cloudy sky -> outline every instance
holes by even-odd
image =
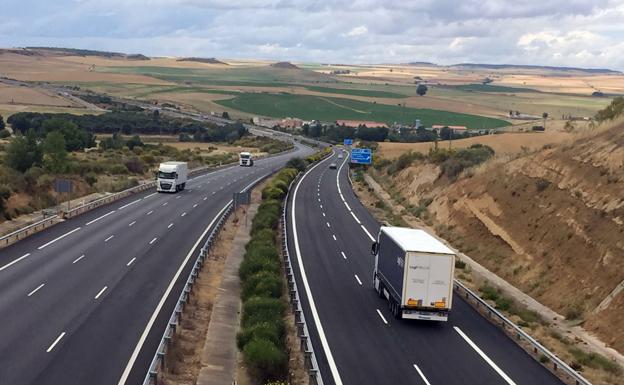
[[[161,56],[192,56],[234,58],[255,58],[328,63],[397,63],[415,61],[428,61],[444,64],[468,62],[575,66],[624,70],[624,0],[350,0],[52,0],[0,0],[2,11],[0,22],[0,47],[55,46],[107,50]]]

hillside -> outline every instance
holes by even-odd
[[[422,217],[433,226],[439,234],[483,265],[538,300],[566,317],[572,324],[581,324],[616,350],[624,351],[624,289],[624,255],[624,122],[599,131],[583,134],[569,144],[549,145],[533,153],[517,157],[503,156],[462,174],[454,181],[443,175],[439,166],[420,160],[388,177],[387,168],[377,177],[392,186],[392,191],[399,192],[408,204],[426,211]]]

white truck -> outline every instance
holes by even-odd
[[[157,192],[176,192],[184,190],[188,175],[188,166],[186,162],[169,161],[169,162],[160,163],[157,178]]]
[[[253,166],[253,158],[251,153],[249,152],[241,152],[239,155],[239,165],[245,167],[249,167]]]
[[[372,253],[375,257],[375,266],[373,280],[374,287],[379,296],[388,300],[391,312],[397,318],[442,321],[447,321],[452,302],[455,261],[455,253],[434,237],[422,230],[397,227],[388,227],[382,226],[378,235],[377,242],[373,242]]]

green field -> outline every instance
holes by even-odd
[[[216,103],[228,108],[248,113],[274,117],[281,117],[292,116],[307,120],[335,121],[341,119],[368,120],[384,122],[390,124],[396,122],[411,123],[416,119],[420,119],[422,124],[429,126],[436,124],[449,125],[463,125],[475,129],[486,129],[502,127],[510,124],[506,121],[474,115],[464,114],[438,110],[407,108],[394,105],[389,105],[364,102],[348,99],[305,95],[258,93],[243,93],[231,99],[216,101]]]
[[[485,84],[475,83],[477,84],[468,84],[448,86],[443,86],[450,88],[470,92],[510,93],[535,92],[540,92],[529,88],[513,87]]]
[[[365,89],[336,88],[323,87],[319,86],[306,86],[305,88],[311,91],[338,94],[360,96],[368,97],[389,98],[404,98],[408,96],[406,95],[392,92],[375,90]]]

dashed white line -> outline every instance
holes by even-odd
[[[193,208],[195,208],[199,205],[197,204],[195,204],[194,203]]]
[[[132,258],[127,264],[127,266],[130,266],[136,259],[136,257]]]
[[[76,263],[85,257],[85,254],[82,255],[73,261],[72,264],[75,264]]]
[[[336,240],[337,242],[337,239],[335,235],[333,233],[332,236],[335,242]]]
[[[363,225],[360,225],[362,229],[367,235],[372,242],[376,241],[376,240],[370,233]]]
[[[67,236],[81,229],[81,227],[79,227],[66,233],[47,243],[38,247],[39,251],[40,250],[50,245]]]
[[[169,229],[170,228],[175,224],[171,223],[170,223],[167,228]]]
[[[389,323],[387,321],[379,309],[376,309],[377,312],[379,316],[386,325]]]
[[[149,211],[146,215],[148,216],[152,214],[153,212],[153,210]]]
[[[107,289],[107,286],[104,286],[97,294],[97,295],[93,298],[97,300]]]
[[[346,261],[347,258],[345,253],[343,252],[341,252],[341,254],[344,260],[345,259]]]
[[[29,297],[36,293],[39,290],[46,285],[43,283],[29,293],[27,296]]]
[[[157,239],[157,237],[153,238],[149,243],[149,245],[153,244]]]
[[[185,215],[188,213],[184,212],[181,214],[181,217],[187,216]]]
[[[86,227],[87,226],[108,216],[114,213],[116,211],[114,210],[112,211],[110,211],[110,212],[99,217],[86,223]]]
[[[326,217],[326,215],[323,211],[322,213],[323,217]]]
[[[215,195],[216,193],[217,192],[212,192],[212,195]]]
[[[133,226],[136,222],[137,221],[135,221],[131,222],[128,226],[129,227]]]
[[[454,326],[455,331],[483,358],[505,381],[508,385],[515,385],[515,382],[504,373],[485,353],[457,326]]]
[[[362,283],[360,279],[356,273],[355,275],[354,275],[356,279],[360,286],[362,286]]]
[[[27,253],[25,254],[13,261],[1,267],[0,266],[0,271],[1,271],[22,260],[26,258],[32,254],[29,253]]]
[[[161,205],[164,206],[165,206],[169,203],[167,202],[165,202]]]
[[[361,223],[359,219],[357,217],[353,212],[350,212],[350,213],[353,217],[357,223],[361,225]]]
[[[207,200],[208,197],[207,196],[203,198],[204,201]]]
[[[321,209],[323,209],[323,205],[321,205],[323,204],[319,205]]]
[[[176,199],[180,199],[181,197],[179,194],[176,198]]]
[[[154,193],[150,194],[145,197],[144,198],[144,199],[148,198],[157,194],[158,193]]]
[[[107,242],[113,238],[114,238],[114,235],[112,235],[110,236],[103,241],[106,242]]]
[[[47,353],[51,352],[58,343],[65,335],[67,333],[63,332],[56,338],[56,339],[48,348],[46,351]]]
[[[326,222],[327,227],[330,228],[330,226],[329,222]]]
[[[134,201],[120,207],[117,209],[119,210],[123,209],[133,204],[140,202],[143,199],[138,199]]]
[[[420,369],[415,363],[413,366],[416,370],[426,385],[431,385],[430,383],[424,375],[422,371]]]

